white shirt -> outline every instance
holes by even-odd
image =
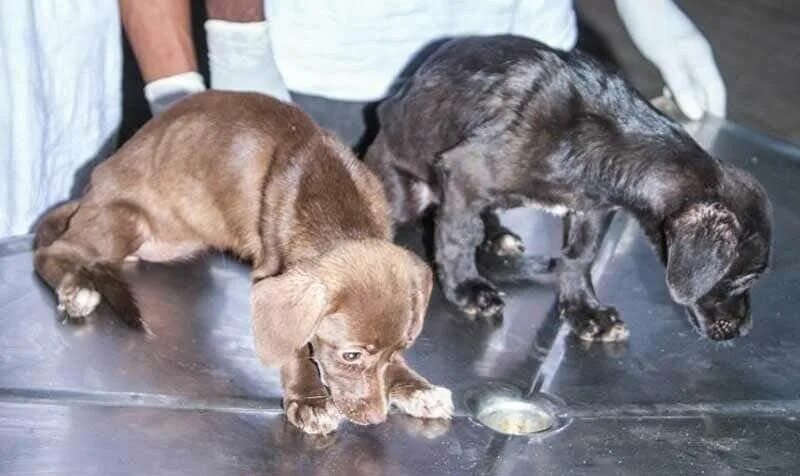
[[[408,62],[426,45],[438,39],[455,35],[513,33],[534,38],[555,48],[572,49],[577,39],[577,26],[572,0],[298,0],[284,1],[267,1],[267,14],[276,63],[289,90],[341,100],[370,101],[382,98]]]
[[[48,208],[69,198],[88,174],[91,160],[104,158],[113,150],[121,117],[122,99],[121,81],[122,71],[121,34],[117,1],[107,0],[32,0],[28,1],[0,0],[0,237],[27,233],[34,221]]]

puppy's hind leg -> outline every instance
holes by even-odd
[[[462,171],[455,160],[463,151],[458,149],[446,153],[442,160],[443,163],[439,170],[442,189],[442,202],[438,210],[435,235],[435,252],[440,284],[445,297],[469,317],[481,317],[496,321],[502,320],[504,304],[501,294],[493,284],[479,274],[476,263],[476,253],[484,234],[483,225],[480,214],[489,203],[472,186],[472,177]],[[452,161],[456,166],[452,168],[446,163]]]
[[[46,246],[38,246],[34,256],[34,267],[37,273],[56,293],[60,308],[70,319],[79,320],[93,312],[103,296],[122,320],[131,327],[144,328],[132,295],[120,274],[119,265],[125,256],[135,251],[141,243],[138,222],[141,218],[136,208],[128,205],[116,205],[100,206],[82,203],[72,216],[66,230],[54,241]],[[36,243],[43,245],[48,241],[45,236],[48,230],[38,229]],[[49,223],[47,217],[43,224]]]
[[[485,170],[482,166],[489,155],[484,141],[469,139],[440,155],[436,168],[442,193],[436,223],[435,242],[436,260],[441,288],[446,298],[459,307],[462,312],[472,317],[481,317],[496,321],[502,320],[504,304],[499,290],[490,282],[479,274],[476,263],[478,248],[484,238],[484,224],[480,214],[491,205],[490,194],[483,186]]]
[[[523,255],[525,250],[524,245],[520,237],[502,225],[496,211],[492,209],[487,209],[481,213],[484,229],[484,239],[480,246],[481,250],[485,253],[501,258],[516,258]]]
[[[502,225],[495,209],[486,209],[481,215],[484,228],[484,239],[480,246],[477,256],[481,272],[495,282],[502,283],[537,282],[544,274],[553,272],[558,263],[557,259],[549,256],[539,255],[524,255],[525,248],[521,238],[510,230]]]
[[[439,210],[435,236],[435,249],[439,278],[443,293],[448,300],[458,306],[461,311],[471,317],[481,317],[493,320],[502,318],[504,304],[500,293],[495,286],[479,274],[476,263],[476,250],[482,238],[482,225],[477,209],[454,205],[450,196],[445,198]]]
[[[570,213],[565,218],[565,242],[563,250],[563,268],[559,277],[558,310],[560,317],[568,323],[573,333],[583,340],[613,342],[627,339],[629,332],[614,308],[601,304],[596,296],[591,277],[591,271],[602,237],[602,228],[608,215],[608,210],[594,210],[584,213]]]

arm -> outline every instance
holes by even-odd
[[[123,25],[145,82],[150,82],[181,73],[197,71],[197,65],[191,33],[189,1],[177,0],[119,0],[120,10]]]
[[[153,114],[157,114],[182,97],[205,89],[203,79],[197,71],[197,61],[191,31],[191,23],[190,6],[188,0],[119,0],[120,12],[123,25],[146,85],[144,91]]]

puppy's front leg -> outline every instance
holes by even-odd
[[[386,377],[390,403],[406,414],[420,418],[427,418],[450,419],[453,413],[453,405],[451,393],[448,389],[433,385],[408,367],[403,357],[398,355],[394,357],[387,370]]]
[[[602,236],[602,227],[609,212],[604,209],[580,213],[570,213],[565,219],[565,243],[562,251],[564,266],[560,276],[559,285],[558,307],[560,317],[568,323],[575,334],[583,340],[608,342],[625,340],[630,334],[613,307],[604,306],[597,299],[591,278],[591,268],[595,260]]]
[[[325,434],[334,432],[343,418],[334,405],[332,400],[321,380],[316,365],[311,358],[309,348],[306,346],[296,352],[293,359],[281,367],[281,377],[284,395],[283,403],[287,418],[291,423],[306,433],[315,434]]]

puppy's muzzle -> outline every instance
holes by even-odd
[[[749,294],[745,293],[741,295],[731,297],[720,304],[705,305],[701,303],[685,308],[689,317],[690,322],[694,328],[711,340],[718,341],[728,340],[747,335],[752,325],[752,320],[750,314]]]

